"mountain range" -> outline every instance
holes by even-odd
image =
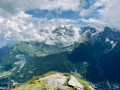
[[[120,65],[120,30],[114,28],[106,27],[103,28],[95,27],[88,26],[84,27],[80,27],[80,31],[76,35],[75,33],[72,26],[60,26],[56,28],[51,32],[56,36],[56,38],[60,41],[53,44],[48,44],[45,42],[39,42],[35,41],[27,42],[21,42],[17,44],[11,44],[0,48],[0,86],[1,88],[9,86],[14,87],[29,80],[30,79],[36,76],[41,75],[50,71],[56,71],[65,73],[66,72],[70,73],[75,72],[79,73],[79,78],[80,78],[93,84],[96,90],[114,90],[112,89],[119,90],[120,88],[120,71],[119,73]],[[68,43],[70,38],[75,38],[78,34],[80,35],[79,39],[75,40],[74,43]],[[67,38],[67,43],[61,43],[61,39],[62,37]],[[40,32],[44,31],[45,30],[40,30]]]

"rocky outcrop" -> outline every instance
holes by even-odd
[[[65,90],[69,88],[68,86],[64,86],[64,83],[67,82],[67,77],[64,76],[57,73],[58,74],[56,74],[48,79],[48,84],[47,82],[46,86],[53,86],[52,89],[58,88],[56,87],[63,89],[61,90]]]

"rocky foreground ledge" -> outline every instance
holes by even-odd
[[[38,76],[29,81],[18,87],[17,87],[14,89],[12,90],[94,90],[93,88],[84,81],[75,77],[72,75],[68,73],[62,73],[54,72],[50,72],[41,76]]]

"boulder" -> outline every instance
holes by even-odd
[[[77,79],[73,76],[72,75],[69,81],[68,80],[68,85],[72,87],[77,89],[78,90],[83,90],[83,85],[80,84]]]

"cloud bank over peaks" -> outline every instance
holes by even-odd
[[[65,44],[71,44],[78,40],[79,36],[80,37],[77,33],[79,33],[79,28],[71,26],[73,25],[71,24],[75,25],[73,24],[79,21],[75,20],[59,18],[49,20],[46,18],[35,18],[30,15],[27,14],[22,11],[23,12],[20,12],[16,15],[9,18],[0,17],[0,28],[1,26],[0,33],[0,42],[2,43],[0,47],[10,43],[13,42],[30,41],[36,41],[40,42],[44,41],[47,44],[53,44],[57,42],[61,42]],[[71,33],[72,31],[73,35],[71,36],[68,34],[66,33]]]

